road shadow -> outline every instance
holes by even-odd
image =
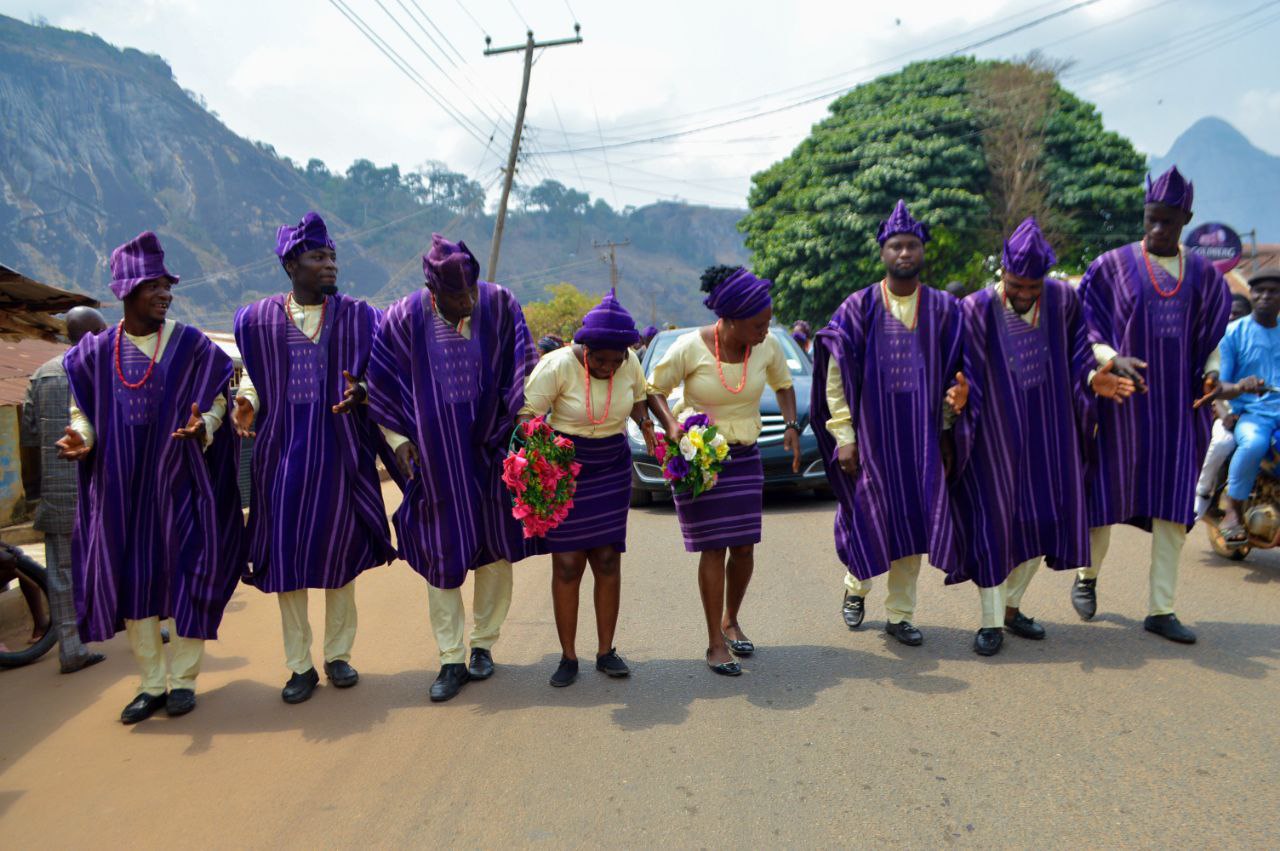
[[[25,794],[25,790],[0,790],[0,820],[4,817],[9,809]]]
[[[1269,550],[1252,550],[1246,558],[1238,561],[1220,556],[1210,550],[1199,554],[1193,566],[1195,569],[1206,568],[1224,573],[1224,580],[1238,578],[1245,583],[1258,584],[1268,584],[1280,581],[1280,548]]]
[[[169,719],[161,713],[131,728],[131,735],[185,736],[191,739],[183,754],[197,755],[208,751],[219,737],[298,731],[307,742],[330,742],[365,733],[385,722],[392,711],[427,704],[426,690],[435,672],[418,669],[389,674],[362,674],[358,685],[350,689],[336,689],[323,680],[309,701],[296,705],[285,704],[280,697],[281,685],[272,685],[254,680],[237,680],[198,694],[198,706],[192,715]]]

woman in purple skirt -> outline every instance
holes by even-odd
[[[573,439],[579,470],[573,508],[563,522],[544,537],[544,550],[552,553],[552,595],[557,628],[563,655],[549,683],[556,688],[570,685],[577,677],[578,663],[575,646],[580,583],[588,563],[593,571],[598,640],[596,669],[612,677],[627,677],[630,669],[612,646],[620,603],[620,565],[625,546],[631,482],[631,457],[625,431],[628,416],[640,426],[650,453],[654,450],[653,424],[646,415],[646,381],[638,359],[631,348],[640,338],[633,319],[611,291],[585,318],[571,345],[545,355],[527,380],[522,421],[549,412],[548,422],[556,431]]]
[[[707,664],[715,673],[736,677],[742,670],[734,656],[749,656],[755,648],[739,626],[738,615],[754,568],[754,546],[761,538],[763,471],[757,442],[762,426],[760,402],[766,383],[775,391],[785,421],[784,446],[793,453],[793,470],[799,470],[800,452],[795,393],[783,348],[768,331],[772,317],[771,281],[759,279],[742,267],[716,266],[703,273],[704,304],[718,316],[716,323],[685,334],[675,341],[654,369],[649,384],[649,405],[668,435],[678,438],[682,430],[676,417],[685,412],[707,414],[731,448],[715,487],[695,498],[676,492],[675,502],[686,550],[700,553],[698,581],[708,630]],[[682,384],[684,394],[674,410],[668,406],[667,397]]]

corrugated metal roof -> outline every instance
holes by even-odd
[[[61,313],[75,306],[83,305],[95,307],[99,306],[98,300],[86,295],[72,292],[38,282],[5,265],[0,262],[0,309],[13,310],[40,311],[52,313]]]
[[[23,402],[31,374],[46,361],[65,352],[70,347],[65,344],[36,339],[24,339],[17,342],[8,342],[0,341],[0,405],[19,404]]]

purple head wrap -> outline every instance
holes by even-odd
[[[659,329],[654,325],[648,325],[641,333],[642,338],[649,341],[659,333]]]
[[[593,308],[585,315],[582,327],[574,334],[574,341],[590,349],[626,350],[641,339],[631,315],[617,300],[615,291],[611,289],[597,306]]]
[[[704,305],[721,318],[732,320],[745,319],[756,315],[773,305],[769,291],[773,281],[758,278],[744,268],[740,267],[718,284],[704,300]]]
[[[156,234],[146,230],[133,239],[116,248],[112,253],[110,260],[111,281],[110,289],[122,301],[143,281],[167,277],[175,286],[179,281],[179,276],[169,273],[164,264],[164,252]]]
[[[295,227],[281,226],[277,232],[275,252],[283,265],[288,261],[307,251],[324,248],[334,249],[335,245],[328,233],[324,220],[315,211],[309,211]]]
[[[432,290],[461,291],[477,285],[480,268],[479,262],[463,242],[451,242],[439,233],[433,233],[431,247],[427,255],[423,255],[423,269],[427,284]]]
[[[1180,209],[1188,213],[1192,212],[1192,205],[1194,194],[1193,183],[1185,179],[1174,164],[1153,182],[1148,173],[1145,204],[1159,204]]]
[[[1004,243],[1002,261],[1003,269],[1015,275],[1031,279],[1042,279],[1050,268],[1056,263],[1056,256],[1052,248],[1041,232],[1034,217],[1028,217],[1021,223]]]
[[[883,246],[888,239],[897,234],[911,234],[920,239],[922,243],[927,243],[930,239],[928,226],[912,217],[903,200],[899,199],[892,213],[889,218],[881,222],[876,238],[877,242]]]

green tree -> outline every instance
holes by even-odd
[[[962,57],[918,63],[854,89],[831,104],[830,113],[788,157],[754,176],[748,213],[740,223],[757,273],[774,280],[778,314],[823,323],[850,292],[879,280],[883,274],[874,237],[880,220],[887,216],[898,197],[906,200],[914,215],[932,227],[934,238],[927,248],[926,278],[937,287],[956,279],[977,287],[990,275],[1000,247],[999,220],[1008,216],[1008,203],[993,198],[999,184],[988,165],[983,136],[1009,123],[1004,104],[1021,102],[1015,98],[994,99],[991,93],[992,69],[1009,63],[984,62]],[[1033,163],[1044,202],[1057,213],[1055,246],[1064,267],[1075,269],[1102,251],[1135,237],[1141,223],[1143,159],[1126,139],[1104,130],[1096,109],[1054,84],[1042,126],[1029,128],[1038,145]]]
[[[544,288],[549,297],[546,301],[525,303],[522,307],[526,321],[535,340],[547,334],[554,334],[568,341],[580,326],[584,315],[597,303],[598,297],[581,291],[571,283],[564,282]]]

